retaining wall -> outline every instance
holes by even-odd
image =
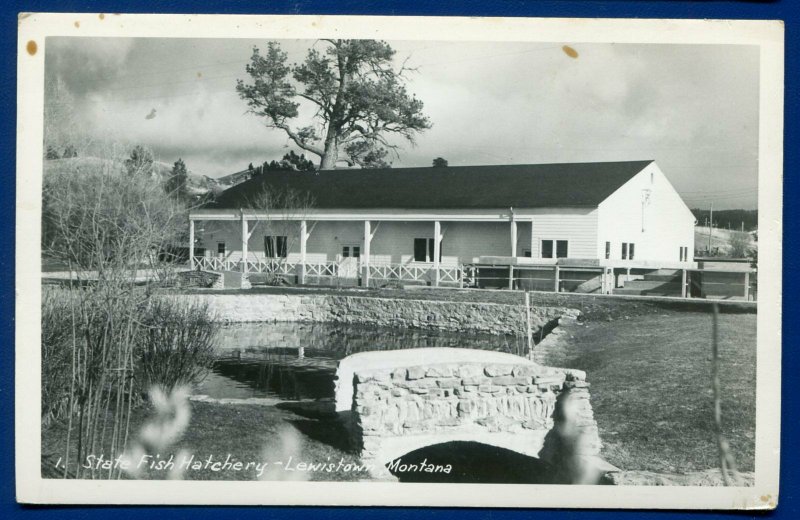
[[[523,306],[487,303],[437,301],[329,295],[263,294],[220,294],[205,293],[181,295],[181,299],[207,303],[219,320],[226,322],[326,322],[409,328],[427,328],[463,332],[479,332],[495,334],[512,334],[525,333],[525,311]],[[578,311],[561,307],[537,307],[531,309],[531,328],[536,333],[553,321],[564,316],[576,316]]]

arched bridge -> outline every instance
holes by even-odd
[[[427,348],[392,351],[357,353],[341,360],[337,369],[336,408],[348,426],[353,444],[360,451],[362,462],[370,465],[375,478],[391,477],[385,465],[416,449],[452,441],[471,441],[512,450],[525,455],[548,459],[550,433],[559,420],[558,403],[570,395],[571,427],[580,439],[579,456],[595,456],[599,454],[600,440],[589,400],[588,386],[583,371],[546,367],[512,354],[459,348]]]

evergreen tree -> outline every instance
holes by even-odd
[[[300,148],[319,157],[319,170],[333,169],[339,161],[371,167],[383,163],[388,149],[397,150],[398,146],[387,139],[391,134],[413,143],[415,135],[431,127],[430,120],[422,113],[423,103],[407,90],[405,80],[406,68],[393,66],[395,52],[387,42],[372,40],[331,40],[318,41],[308,52],[303,64],[287,64],[288,56],[277,42],[269,42],[265,55],[256,47],[246,68],[251,84],[239,79],[236,89],[241,99],[247,103],[250,112],[263,119],[266,126],[283,132]],[[295,126],[301,99],[317,106],[316,114],[303,126]]]
[[[187,185],[188,173],[184,162],[179,158],[174,164],[170,175],[165,184],[165,188],[168,194],[172,195],[178,200],[186,200],[188,197]]]
[[[139,174],[152,175],[154,159],[152,152],[148,149],[138,144],[131,152],[130,158],[125,161],[125,165],[128,173],[132,175]]]

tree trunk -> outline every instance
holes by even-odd
[[[320,166],[319,170],[329,170],[334,169],[337,161],[338,155],[335,142],[331,143],[325,142],[325,151],[321,159]]]

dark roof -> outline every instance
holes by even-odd
[[[316,209],[434,209],[571,207],[596,206],[653,161],[630,161],[625,162],[568,163],[558,164],[465,166],[374,169],[329,170],[313,173],[290,171],[271,171],[228,189],[206,207],[234,209],[253,207],[249,200],[263,189],[290,189],[311,194]]]

